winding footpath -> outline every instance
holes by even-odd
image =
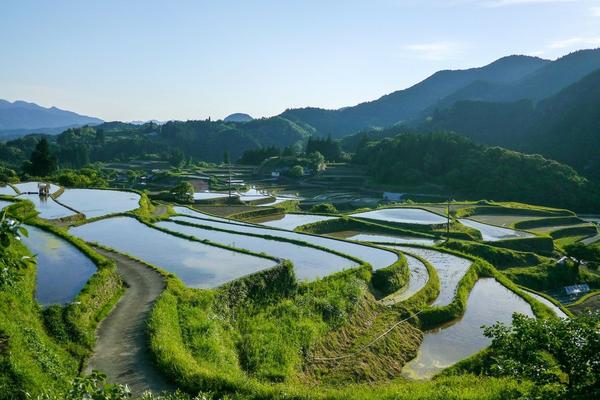
[[[94,352],[88,363],[87,372],[94,370],[99,370],[107,374],[108,380],[113,383],[127,384],[135,395],[139,395],[146,390],[150,390],[154,392],[174,391],[174,389],[156,368],[148,347],[146,332],[146,321],[154,302],[164,289],[166,284],[160,274],[145,265],[126,256],[99,248],[94,248],[97,252],[115,261],[117,266],[117,270],[127,285],[126,291],[114,309],[101,324],[98,330],[98,337]]]

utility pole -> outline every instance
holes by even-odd
[[[450,205],[451,197],[452,196],[448,195],[447,204],[447,241],[451,240],[450,239]]]

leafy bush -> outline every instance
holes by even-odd
[[[330,203],[319,203],[321,204],[314,205],[310,210],[311,212],[316,213],[333,214],[337,214],[338,212],[337,208],[332,204]]]

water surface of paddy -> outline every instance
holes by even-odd
[[[301,280],[310,280],[328,275],[341,270],[354,267],[358,264],[353,261],[322,250],[290,243],[239,234],[206,229],[178,224],[170,221],[162,221],[155,225],[173,231],[192,236],[199,239],[204,239],[236,248],[249,250],[258,253],[263,253],[283,259],[288,259],[293,262],[297,278]]]
[[[394,293],[381,300],[385,304],[391,304],[407,300],[423,288],[429,280],[429,274],[425,265],[418,259],[408,254],[405,254],[410,272],[408,283],[402,291],[397,293]]]
[[[139,208],[140,195],[132,192],[109,190],[87,189],[66,189],[62,195],[57,199],[62,203],[84,214],[88,218],[92,218],[114,213],[125,212]]]
[[[251,233],[261,235],[268,235],[306,242],[314,245],[323,247],[343,254],[347,254],[367,262],[375,269],[386,267],[397,261],[398,257],[395,253],[381,249],[344,241],[313,235],[303,234],[290,231],[251,225],[234,224],[215,220],[200,220],[184,216],[174,216],[173,220],[183,221],[194,224],[212,226],[216,228],[229,230],[238,233]]]
[[[469,296],[465,313],[463,317],[444,327],[426,332],[416,358],[407,363],[403,369],[403,374],[409,378],[418,379],[428,378],[459,361],[476,353],[489,345],[491,341],[483,335],[482,325],[490,326],[497,322],[510,323],[515,312],[533,316],[530,305],[523,299],[515,294],[492,278],[481,278],[475,284]]]
[[[528,291],[526,291],[528,295],[529,295],[545,305],[552,310],[553,313],[558,317],[562,319],[566,319],[569,318],[568,315],[553,303],[544,297],[532,292]]]
[[[390,208],[386,209],[381,209],[354,214],[350,215],[354,217],[382,221],[399,223],[412,224],[429,225],[444,224],[448,221],[445,217],[422,209],[414,208]]]
[[[426,260],[435,268],[439,278],[440,284],[440,292],[437,298],[432,304],[434,306],[444,306],[450,304],[454,297],[459,282],[468,270],[472,263],[470,260],[432,249],[426,249],[414,247],[403,247],[396,247],[401,250],[405,250],[411,253],[419,256]]]
[[[433,239],[421,238],[417,237],[405,236],[397,236],[378,234],[368,233],[350,232],[350,234],[342,237],[351,240],[378,243],[406,244],[417,244],[429,246],[432,246],[437,242]]]
[[[293,230],[298,227],[304,225],[316,222],[324,221],[329,220],[336,219],[337,217],[326,216],[311,214],[284,214],[286,215],[275,217],[278,219],[266,220],[259,223],[266,226],[289,230]]]
[[[95,242],[112,248],[120,252],[131,255],[175,274],[190,287],[203,288],[215,287],[243,276],[274,266],[274,261],[176,237],[149,227],[132,218],[126,217],[118,217],[98,221],[70,229],[72,234],[90,242]]]
[[[20,192],[25,193],[38,193],[38,182],[23,182],[25,183],[20,183],[13,185],[18,188]],[[56,185],[51,183],[50,186],[50,194],[54,193],[60,189],[60,187]]]
[[[36,257],[37,270],[36,277],[36,299],[43,305],[70,303],[77,295],[90,278],[96,271],[96,266],[89,258],[72,245],[63,239],[53,234],[32,226],[26,226],[30,237],[22,237],[23,242]]]
[[[5,186],[0,186],[0,195],[4,195],[13,196],[17,194],[13,189],[11,186],[7,185]]]
[[[482,238],[485,241],[496,241],[506,239],[523,238],[534,237],[534,235],[530,233],[502,227],[495,226],[479,222],[469,219],[459,219],[460,223],[466,226],[477,230],[481,232]]]
[[[76,213],[63,206],[59,204],[50,197],[41,197],[37,194],[22,194],[17,197],[20,199],[27,199],[31,201],[34,205],[36,209],[39,213],[39,217],[46,219],[55,219],[62,218],[70,216],[77,214]]]

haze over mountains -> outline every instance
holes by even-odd
[[[46,108],[33,103],[22,101],[9,102],[5,100],[0,99],[0,132],[27,133],[35,131],[50,133],[66,129],[73,126],[94,125],[102,123],[101,119],[78,114],[74,112],[59,109],[55,107]]]

